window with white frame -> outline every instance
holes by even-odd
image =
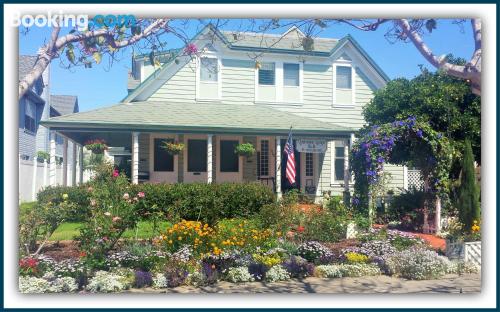
[[[200,57],[200,80],[204,82],[217,82],[218,80],[218,60],[219,59],[215,58],[202,57],[201,59]]]
[[[344,155],[345,157],[344,150],[344,142],[342,141],[335,141],[334,162],[334,176],[336,181],[343,181],[344,179]]]
[[[25,101],[25,112],[24,129],[28,131],[34,133],[36,132],[36,104],[30,101]]]
[[[284,86],[294,86],[298,87],[300,84],[300,68],[299,64],[295,64],[285,63],[283,65],[283,78]]]
[[[311,153],[306,153],[305,164],[305,174],[307,177],[311,177],[314,176],[313,158],[313,154]]]
[[[275,85],[275,78],[276,74],[275,69],[275,63],[262,63],[258,71],[258,83],[261,85]]]
[[[269,140],[261,140],[260,143],[259,164],[258,168],[259,176],[269,176]]]
[[[336,69],[336,88],[339,89],[352,89],[352,70],[350,66],[337,66]]]

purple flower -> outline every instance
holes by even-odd
[[[383,163],[384,162],[384,158],[381,156],[380,155],[377,159],[378,164],[379,163]]]
[[[421,129],[418,129],[417,133],[416,131],[416,135],[420,138],[424,137],[423,136],[423,133]]]
[[[438,133],[437,136],[438,139],[442,138],[442,134],[440,133]]]
[[[404,126],[404,122],[402,121],[398,121],[397,124],[399,126]]]
[[[372,177],[376,175],[375,171],[370,170],[369,169],[366,173],[367,176]]]
[[[372,144],[375,145],[379,145],[380,143],[381,142],[377,139],[373,139],[375,140],[372,140]]]
[[[356,197],[355,196],[352,200],[352,204],[356,206],[360,204],[360,200]]]
[[[187,44],[184,50],[186,54],[190,55],[195,54],[198,52],[197,46],[195,45],[196,44],[191,43]]]

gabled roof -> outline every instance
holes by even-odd
[[[341,133],[351,133],[352,129],[311,119],[259,105],[229,105],[207,103],[203,105],[162,101],[146,101],[123,104],[119,104],[89,111],[51,118],[40,123],[56,130],[61,129],[75,128],[79,131],[98,129],[105,131],[119,130],[124,131],[161,131],[203,133],[261,134],[274,135],[287,135],[291,125],[295,134],[308,135],[321,135],[326,136]]]
[[[51,109],[53,109],[60,115],[65,115],[75,113],[79,111],[78,100],[77,96],[67,95],[50,95],[50,103]]]
[[[37,58],[37,56],[27,55],[19,55],[19,71],[18,69],[19,76],[19,80],[23,79],[33,68],[36,62]]]
[[[386,83],[391,79],[385,73],[351,35],[348,35],[339,40],[335,39],[321,38],[314,38],[314,47],[312,51],[305,51],[302,45],[301,40],[288,38],[293,36],[288,36],[284,39],[282,35],[248,33],[240,33],[228,31],[222,31],[209,24],[194,36],[188,43],[192,43],[207,34],[218,37],[229,49],[241,51],[249,51],[270,53],[293,54],[326,57],[331,56],[348,43],[352,44],[375,70]],[[168,54],[168,60],[158,69],[124,98],[121,102],[131,102],[136,96],[173,63],[175,59],[183,53],[183,49],[174,49],[164,52]]]

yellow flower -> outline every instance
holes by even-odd
[[[67,200],[69,196],[67,195],[69,194],[64,193],[62,196],[63,200]]]
[[[169,240],[169,244],[172,244],[174,242],[171,240]]]
[[[179,236],[178,239],[179,241],[182,240],[182,236]]]

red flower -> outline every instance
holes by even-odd
[[[85,251],[81,251],[79,255],[80,258],[82,258],[86,256],[87,255]]]
[[[119,175],[119,171],[116,169],[114,169],[113,172],[113,177],[118,177]]]
[[[196,45],[192,43],[189,43],[185,48],[185,53],[189,55],[195,54],[199,51],[198,50]]]
[[[304,226],[298,226],[297,228],[297,232],[301,233],[304,232],[305,228]]]

